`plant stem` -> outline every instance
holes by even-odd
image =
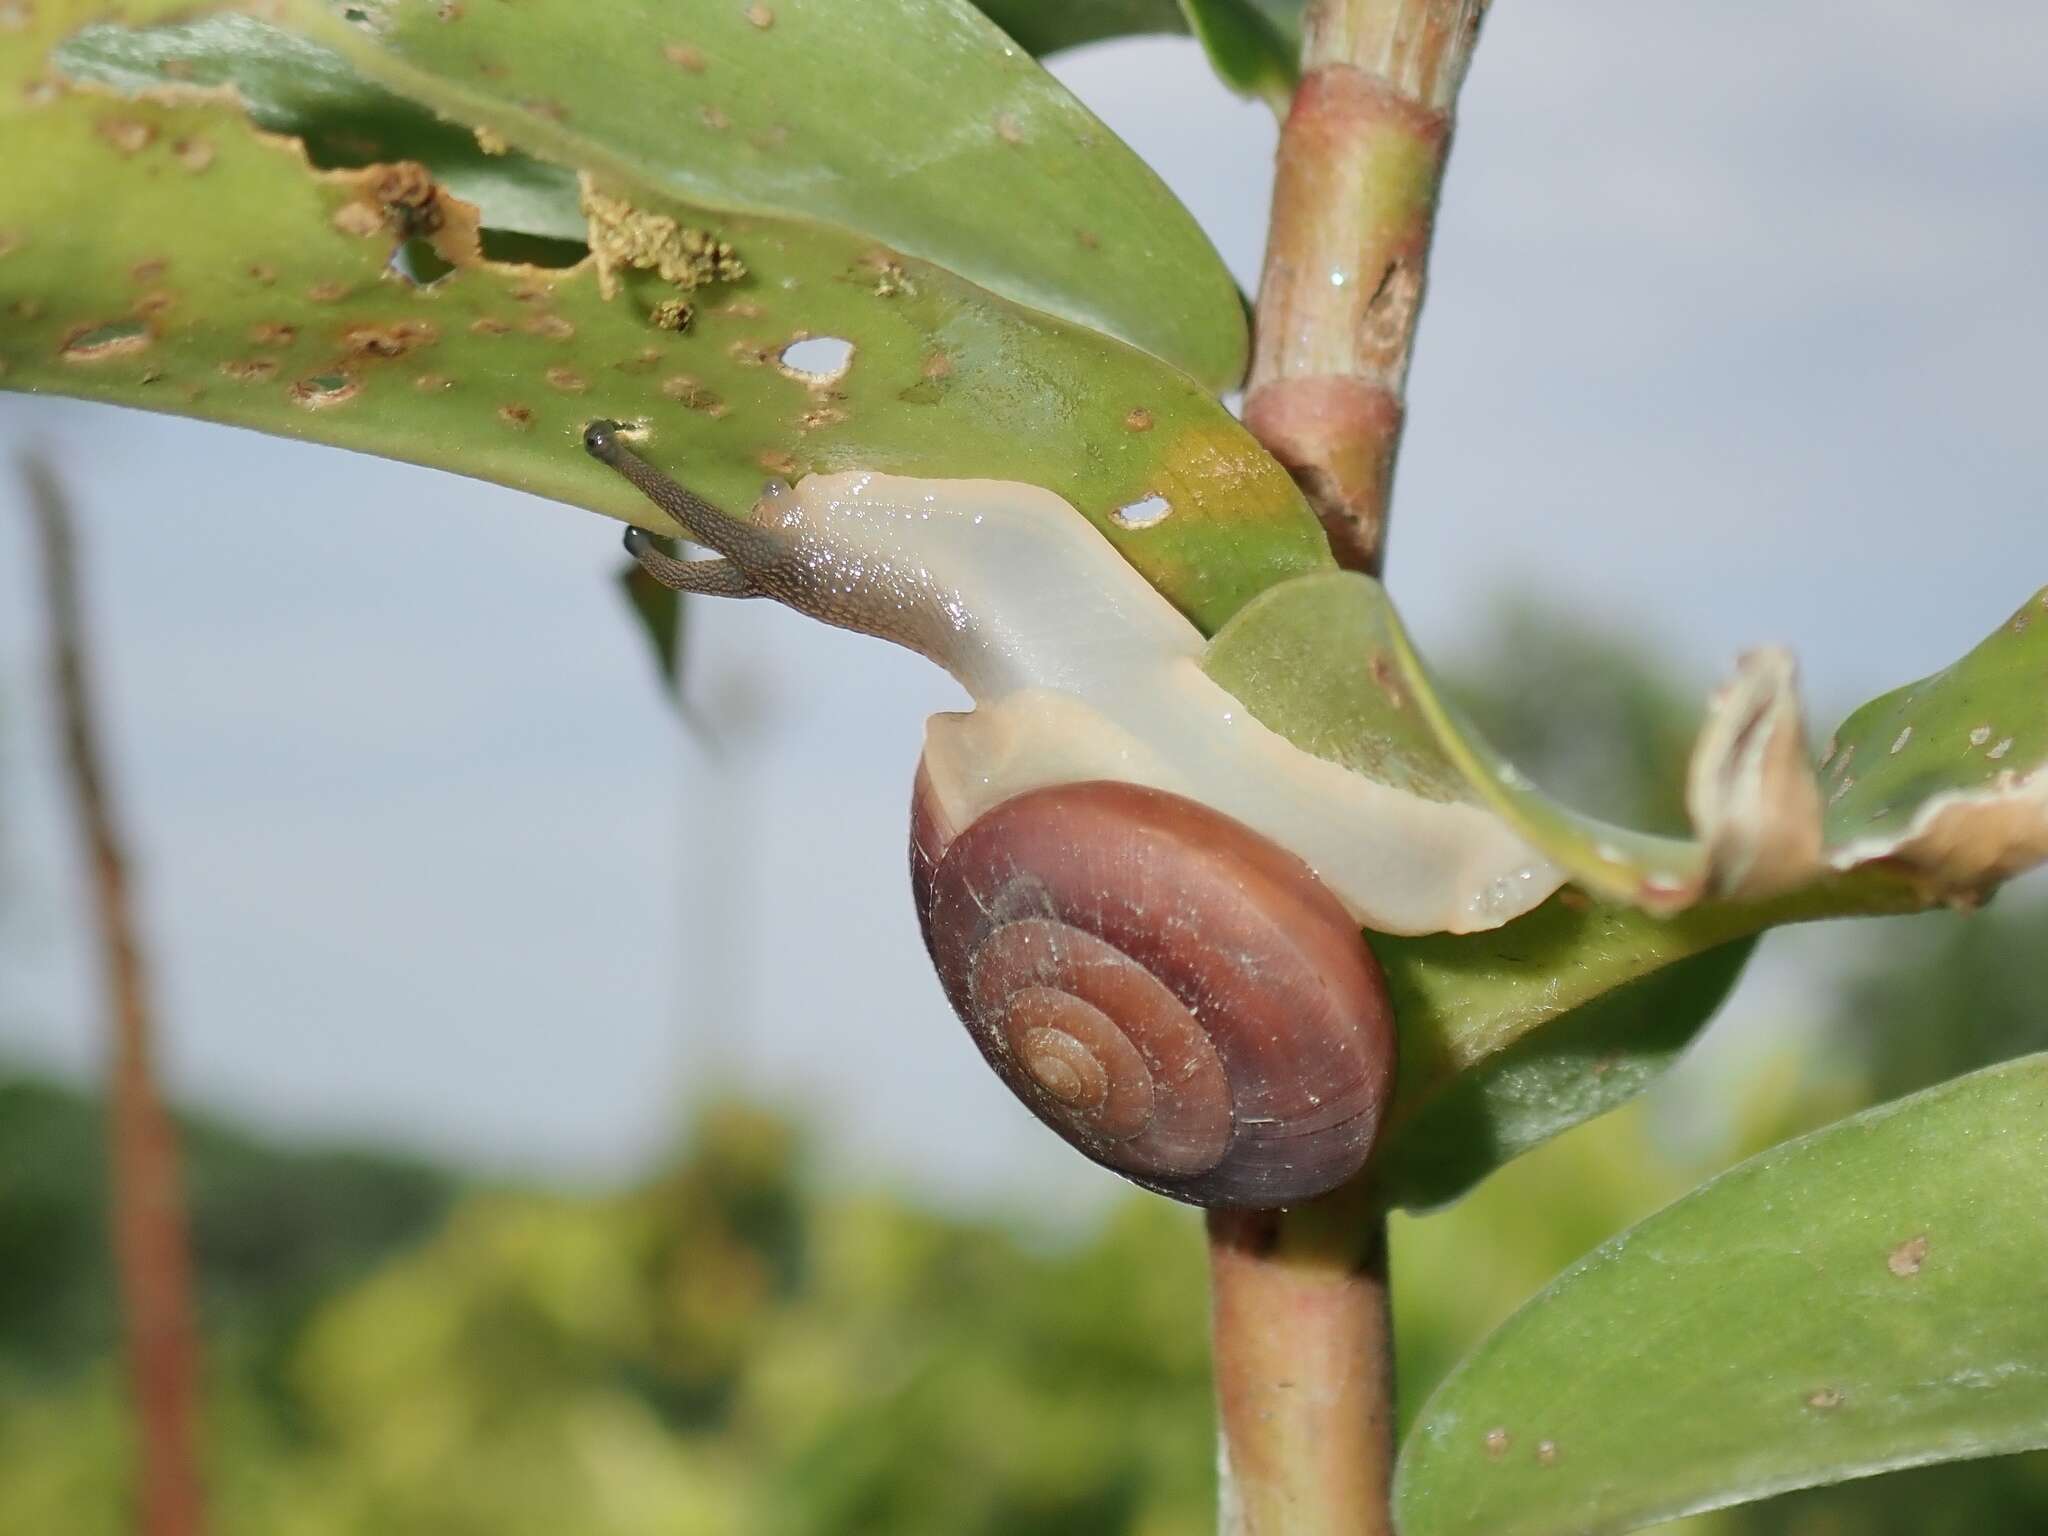
[[[1289,1212],[1212,1212],[1209,1219],[1215,1371],[1221,1445],[1220,1531],[1226,1536],[1389,1536],[1393,1454],[1393,1359],[1384,1218],[1352,1208],[1342,1243],[1303,1242],[1303,1229]]]
[[[1322,519],[1340,564],[1375,573],[1381,566],[1395,457],[1405,413],[1405,380],[1424,289],[1431,229],[1451,133],[1452,111],[1488,0],[1314,0],[1306,14],[1302,79],[1282,132],[1245,411],[1246,425],[1293,474]]]
[[[1302,78],[1283,128],[1244,413],[1247,426],[1295,477],[1322,520],[1340,564],[1376,573],[1382,566],[1394,464],[1405,413],[1405,380],[1424,291],[1432,224],[1451,136],[1452,111],[1489,0],[1311,0],[1305,20]],[[1394,1363],[1385,1218],[1361,1182],[1294,1212],[1211,1214],[1212,1326],[1219,1420],[1222,1536],[1392,1536]]]
[[[174,1128],[154,1081],[145,968],[129,900],[127,866],[109,797],[93,716],[82,610],[67,505],[51,470],[37,459],[23,465],[41,545],[54,685],[72,793],[87,849],[113,1034],[110,1088],[111,1232],[126,1334],[127,1363],[140,1444],[136,1529],[144,1536],[198,1536],[203,1524],[202,1492],[195,1447],[199,1367],[188,1242]]]

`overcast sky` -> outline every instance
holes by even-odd
[[[904,1178],[933,1193],[1051,1203],[1116,1188],[1042,1133],[988,1077],[945,1008],[919,949],[902,872],[905,807],[923,716],[960,696],[923,661],[754,603],[699,606],[689,685],[718,749],[678,727],[612,588],[613,524],[452,476],[170,419],[0,394],[0,446],[54,444],[83,510],[108,725],[141,870],[174,1090],[276,1130],[374,1135],[495,1167],[579,1179],[627,1174],[672,1137],[685,1104],[727,1082],[804,1109],[847,1176]],[[1502,592],[1523,592],[1647,635],[1703,688],[1746,645],[1781,640],[1800,653],[1822,731],[1846,705],[1953,660],[2048,576],[2048,447],[2040,372],[2048,337],[2048,12],[2035,1],[1655,4],[1639,0],[1501,0],[1463,101],[1415,369],[1392,541],[1391,586],[1427,648],[1452,657],[1481,637]],[[15,487],[0,482],[0,1054],[86,1074],[99,1056],[74,857],[53,782],[29,560]],[[1212,84],[1191,43],[1156,40],[1104,46],[1058,62],[1058,73],[1176,186],[1247,286],[1256,281],[1274,125]],[[1754,1028],[1809,1008],[1826,936],[1780,938],[1734,1012]]]

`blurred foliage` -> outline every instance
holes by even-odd
[[[707,1107],[673,1161],[636,1189],[596,1196],[480,1186],[396,1157],[275,1150],[198,1119],[184,1126],[207,1338],[209,1469],[220,1536],[471,1536],[891,1532],[984,1536],[1191,1536],[1211,1530],[1214,1486],[1204,1267],[1196,1218],[1159,1200],[1134,1196],[1088,1231],[1054,1233],[1045,1217],[961,1219],[825,1177],[791,1123],[754,1109]],[[2045,904],[2019,891],[1986,914],[1875,927],[1816,1056],[1788,1051],[1751,1077],[1733,1134],[1707,1154],[1671,1143],[1672,1101],[1653,1098],[1570,1133],[1511,1165],[1443,1214],[1395,1221],[1403,1415],[1472,1343],[1566,1264],[1726,1163],[1856,1106],[2044,1045]],[[103,1228],[104,1128],[98,1107],[75,1093],[0,1079],[0,1530],[111,1536],[124,1531],[127,1446]],[[1532,775],[1602,807],[1651,809],[1676,781],[1695,704],[1666,685],[1657,662],[1530,611],[1507,620],[1497,663],[1464,697]],[[1686,1536],[2018,1536],[2048,1528],[2048,1456],[1913,1471],[1682,1522]],[[1588,740],[1634,742],[1623,772],[1577,745]]]

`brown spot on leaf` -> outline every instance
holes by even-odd
[[[216,156],[216,149],[211,140],[198,136],[176,140],[171,150],[179,165],[189,172],[196,174],[203,172],[211,166]]]
[[[508,154],[510,150],[509,142],[500,134],[486,126],[479,125],[473,129],[473,134],[480,150],[487,155],[500,156]]]
[[[694,377],[678,374],[665,379],[660,387],[663,394],[692,410],[703,412],[715,417],[725,414],[725,407],[717,395],[704,387]]]
[[[950,354],[936,351],[927,355],[921,369],[923,377],[930,381],[939,381],[950,377],[955,369]]]
[[[577,332],[574,323],[557,314],[539,314],[528,317],[521,325],[521,329],[530,334],[548,340],[561,342],[571,340]]]
[[[428,371],[419,375],[413,381],[414,388],[422,392],[429,393],[444,391],[453,387],[453,381],[446,376]]]
[[[864,258],[863,262],[873,273],[871,292],[878,298],[892,298],[913,291],[904,266],[891,253],[877,252]]]
[[[102,117],[96,124],[97,133],[118,152],[125,156],[131,156],[148,147],[156,138],[156,127],[140,119],[118,116]]]
[[[43,302],[37,298],[25,297],[15,300],[9,307],[10,313],[23,320],[32,321],[39,318],[44,310]]]
[[[1407,701],[1405,691],[1400,681],[1397,670],[1389,657],[1383,652],[1375,652],[1369,663],[1369,669],[1375,684],[1395,709],[1405,708]]]
[[[1084,228],[1080,228],[1075,231],[1076,240],[1084,249],[1092,251],[1099,249],[1101,244],[1100,236],[1094,231]]]
[[[1808,1408],[1821,1412],[1830,1412],[1840,1407],[1844,1400],[1844,1396],[1840,1390],[1832,1387],[1824,1387],[1808,1393],[1803,1401]]]
[[[133,307],[135,314],[145,317],[154,317],[167,311],[178,303],[179,297],[174,291],[166,289],[154,289],[138,298]]]
[[[749,5],[744,13],[748,22],[758,29],[766,30],[772,27],[775,21],[775,12],[765,4],[755,3]]]
[[[1537,1444],[1535,1454],[1537,1462],[1544,1467],[1556,1466],[1560,1458],[1560,1451],[1555,1441],[1546,1439]]]
[[[1497,1461],[1504,1457],[1511,1445],[1511,1438],[1507,1430],[1503,1427],[1496,1426],[1486,1432],[1483,1443],[1487,1457]]]
[[[277,274],[274,268],[262,263],[250,264],[246,271],[246,275],[260,286],[268,287],[275,283]]]
[[[760,305],[750,300],[734,299],[720,306],[712,312],[722,317],[750,320],[759,319],[764,312]]]
[[[278,369],[277,360],[269,358],[224,359],[219,366],[220,372],[229,378],[245,382],[261,381],[274,376]]]
[[[164,258],[151,258],[139,262],[132,266],[129,273],[131,280],[139,284],[151,284],[162,278],[168,268],[168,260]]]
[[[32,20],[33,6],[29,0],[0,0],[0,31],[18,32],[26,30]]]
[[[260,322],[250,328],[250,339],[255,345],[281,348],[290,346],[297,338],[296,326],[280,322]]]
[[[436,9],[437,19],[446,24],[461,20],[466,11],[462,0],[441,0]]]
[[[361,390],[360,384],[348,375],[339,371],[299,378],[290,388],[289,397],[293,403],[307,409],[325,409],[343,404],[357,396]]]
[[[1131,432],[1138,433],[1150,431],[1154,425],[1154,417],[1150,411],[1142,407],[1132,408],[1124,420],[1124,427]]]
[[[530,408],[519,404],[509,404],[500,407],[497,412],[499,419],[517,430],[527,430],[532,426],[534,417]]]
[[[771,473],[786,478],[794,478],[797,468],[797,462],[794,457],[786,452],[774,450],[764,450],[757,457],[756,463]]]
[[[336,210],[331,222],[344,233],[364,238],[384,232],[398,240],[425,239],[442,260],[458,267],[475,263],[480,258],[479,235],[480,214],[475,206],[445,192],[425,166],[415,161],[395,161],[335,174],[352,192],[352,200]]]
[[[705,104],[699,108],[699,117],[705,127],[714,131],[722,131],[731,127],[731,119],[724,111],[715,105]]]
[[[379,209],[365,202],[351,201],[340,206],[331,217],[331,226],[342,234],[355,238],[370,238],[382,234],[386,228],[383,214]]]
[[[483,316],[473,320],[469,327],[470,333],[481,336],[500,336],[510,333],[511,327],[505,322],[492,316]]]
[[[756,342],[745,340],[736,340],[727,348],[728,356],[739,365],[751,367],[767,365],[772,355],[770,350]]]
[[[565,122],[569,114],[566,107],[560,102],[552,98],[535,98],[524,103],[528,110],[549,121],[559,124]]]
[[[19,233],[9,230],[0,230],[0,259],[10,255],[21,248],[25,242]]]
[[[570,393],[582,393],[587,387],[587,383],[583,377],[573,369],[558,365],[546,369],[544,376],[548,384],[555,389]]]
[[[437,329],[428,322],[407,320],[384,325],[367,324],[350,327],[343,332],[340,339],[346,352],[356,358],[398,358],[417,348],[434,344],[439,338]]]
[[[77,327],[67,334],[60,346],[60,355],[69,362],[93,362],[144,351],[154,339],[148,324],[138,320],[126,320],[105,324]]]
[[[688,73],[699,74],[704,72],[707,61],[701,50],[690,44],[679,42],[670,42],[664,45],[663,52],[669,62]]]
[[[1018,145],[1024,142],[1023,131],[1015,116],[1009,113],[999,113],[994,120],[994,126],[997,136],[1005,142],[1012,145]]]
[[[337,303],[348,297],[353,290],[352,285],[344,281],[337,280],[315,284],[307,290],[307,296],[312,302],[326,304]]]
[[[1899,1244],[1891,1250],[1886,1259],[1886,1267],[1893,1276],[1900,1278],[1912,1278],[1920,1273],[1930,1248],[1929,1240],[1926,1234],[1919,1234]]]
[[[799,430],[807,432],[824,429],[841,424],[848,419],[848,413],[842,408],[822,404],[805,412],[798,418]]]

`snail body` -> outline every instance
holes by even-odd
[[[1159,1193],[1196,1205],[1264,1208],[1296,1203],[1336,1187],[1364,1166],[1390,1090],[1396,1040],[1383,980],[1347,911],[1296,857],[1209,807],[1152,789],[1109,780],[1054,786],[1013,797],[955,833],[922,773],[912,803],[912,885],[926,944],[949,1000],[990,1066],[1032,1112],[1088,1157]]]
[[[594,423],[585,441],[725,560],[666,563],[669,579],[721,595],[767,596],[821,620],[911,647],[943,666],[969,691],[977,708],[931,719],[923,758],[934,795],[957,827],[1028,789],[1101,778],[1143,785],[1194,800],[1252,828],[1306,862],[1360,925],[1393,934],[1479,931],[1498,926],[1543,901],[1563,878],[1490,811],[1471,803],[1424,800],[1304,751],[1263,724],[1201,669],[1205,640],[1068,502],[1046,489],[1010,481],[920,479],[865,473],[812,474],[793,487],[772,481],[748,519],[732,517],[684,491],[623,448],[611,423]]]

